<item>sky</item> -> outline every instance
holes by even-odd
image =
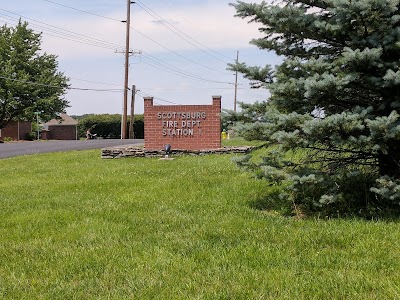
[[[130,57],[129,72],[129,87],[136,85],[135,113],[143,113],[143,97],[154,97],[155,105],[167,105],[212,104],[212,96],[222,96],[222,109],[234,109],[235,73],[227,70],[227,64],[235,61],[239,51],[239,61],[252,65],[279,64],[279,58],[273,53],[258,49],[249,43],[252,38],[260,37],[257,24],[248,24],[246,20],[235,17],[235,9],[228,4],[234,0],[137,0],[131,6],[130,49],[133,53]],[[22,0],[16,1],[0,0],[0,25],[15,26],[19,18],[28,22],[30,28],[42,34],[42,50],[58,56],[59,70],[69,77],[71,89],[65,96],[71,107],[67,108],[68,115],[99,114],[106,113],[110,114],[121,113],[123,109],[123,93],[125,70],[125,61],[126,23],[121,22],[127,20],[127,0]],[[239,75],[237,100],[247,103],[266,100],[268,96],[268,91],[250,89],[248,80]],[[128,108],[132,94],[128,94]],[[262,0],[254,0],[250,2],[260,3]]]

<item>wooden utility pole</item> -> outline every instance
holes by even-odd
[[[235,86],[234,103],[234,112],[236,112],[237,108],[237,97],[238,81],[238,71],[236,71],[235,78]],[[239,51],[237,51],[237,55],[236,62],[237,64],[239,60]]]
[[[128,0],[127,1],[127,8],[126,31],[126,38],[125,61],[125,73],[124,88],[123,109],[121,123],[121,139],[126,139],[127,129],[127,111],[128,93],[129,87],[128,89],[129,73],[129,66],[130,44],[129,46],[130,38],[130,5],[135,2]]]
[[[129,131],[129,139],[134,139],[134,111],[135,101],[136,87],[137,86],[133,85],[132,86],[131,108],[130,122]]]

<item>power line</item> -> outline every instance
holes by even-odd
[[[142,62],[152,67],[169,73],[186,78],[199,81],[215,83],[221,84],[219,83],[226,83],[224,82],[214,81],[206,79],[196,77],[192,77],[180,72],[169,71],[162,67],[162,66],[155,64],[151,62]]]
[[[69,79],[85,82],[92,83],[100,84],[105,85],[112,86],[116,86],[120,87],[121,86],[120,84],[106,83],[97,81],[93,81],[89,80],[76,78],[72,77],[69,77]]]
[[[224,63],[228,64],[229,62],[224,61],[217,57],[204,50],[205,48],[209,51],[216,53],[220,55],[219,53],[213,50],[201,43],[197,41],[182,31],[167,20],[162,17],[149,7],[139,0],[137,0],[137,4],[146,12],[157,20],[161,21],[160,23],[165,27],[169,29],[172,32],[188,43],[201,51],[206,54]],[[199,48],[198,46],[193,43],[195,43],[199,45],[204,48],[204,49]]]
[[[212,52],[216,54],[229,60],[230,61],[235,60],[231,57],[229,57],[219,52],[214,50],[207,47],[204,47],[210,50]],[[167,6],[172,9],[175,9],[175,6],[170,2],[172,1],[165,0],[161,3],[158,4],[160,4],[166,8]],[[188,18],[186,18],[181,15],[180,18],[184,20],[186,23],[194,25],[193,24]],[[198,44],[202,45],[201,43]],[[220,45],[222,45],[221,43]]]
[[[192,74],[185,71],[179,68],[173,66],[163,61],[156,58],[155,57],[144,53],[144,54],[143,58],[147,61],[143,61],[143,63],[150,65],[158,69],[159,69],[181,76],[191,79],[193,79],[207,82],[223,84],[231,84],[233,83],[227,82],[214,80],[202,77],[202,76]]]
[[[233,84],[228,82],[217,81],[189,73],[183,70],[173,66],[148,54],[144,54],[146,60],[147,60],[146,64],[158,69],[180,76],[196,80],[214,83],[218,83]],[[104,46],[100,44],[91,42],[90,40],[79,40],[79,36],[77,41],[73,35],[68,35],[72,38],[68,38],[61,28],[60,29],[61,31],[54,30],[53,28],[32,24],[35,27],[42,29],[49,30],[55,33],[55,35],[44,31],[41,33],[51,36],[80,43],[103,48],[110,49],[115,49],[116,46],[123,47],[118,45],[105,42],[104,43],[110,44],[108,45],[104,44]],[[51,25],[20,15],[16,14],[15,15],[49,26]],[[93,38],[79,34],[70,31],[66,31],[68,32],[94,40]],[[11,20],[17,21],[18,19],[5,15],[0,13],[0,14]],[[9,12],[13,14],[15,13]]]
[[[114,47],[122,48],[122,46],[106,41],[95,38],[85,35],[64,29],[56,26],[39,21],[19,14],[9,11],[0,8],[0,10],[4,11],[10,14],[18,16],[19,18],[12,17],[4,14],[0,14],[7,18],[11,20],[17,21],[21,18],[23,18],[35,22],[29,26],[34,26],[43,29],[47,30],[56,34],[63,34],[59,37],[65,37],[66,35],[83,41],[88,41],[93,44],[98,45],[108,46],[108,48],[116,49]],[[34,23],[42,24],[43,25],[38,25]]]
[[[180,104],[171,101],[160,98],[141,91],[137,91],[136,94],[140,95],[138,96],[147,97],[153,97],[153,98],[158,100],[162,102],[178,105]]]
[[[215,88],[145,88],[146,90],[163,91],[194,91],[211,90],[231,90],[231,88],[221,87],[217,87]],[[246,90],[243,88],[239,88],[239,90]]]
[[[185,60],[195,64],[203,67],[210,70],[225,74],[227,74],[227,73],[222,71],[211,68],[210,68],[191,59],[186,57],[183,55],[167,47],[156,41],[142,32],[136,29],[131,27],[131,29],[139,34],[144,37],[161,47],[170,52],[181,58],[185,59]]]
[[[170,52],[190,62],[201,66],[207,69],[222,73],[227,73],[222,71],[214,69],[199,63],[176,52],[176,51],[172,50],[151,38],[138,30],[132,27],[130,27],[131,29],[151,41]],[[44,1],[70,9],[95,16],[98,17],[118,22],[122,22],[119,20],[102,15],[90,12],[85,10],[79,9],[53,1],[49,0],[42,0]],[[222,61],[226,64],[228,62]],[[210,51],[214,51],[211,48]],[[195,46],[194,44],[195,48],[199,48]]]
[[[108,19],[114,21],[121,22],[121,20],[118,20],[113,18],[98,14],[83,10],[73,7],[66,5],[53,1],[47,0],[43,0],[43,1],[58,5],[63,7],[67,8],[84,13],[89,14],[94,16],[103,18]]]
[[[110,50],[114,50],[115,48],[115,46],[105,46],[95,43],[88,41],[81,40],[73,38],[66,37],[65,35],[59,34],[52,34],[47,32],[41,31],[41,33],[47,36],[69,41],[76,43],[92,46],[96,47]],[[8,22],[3,21],[4,24],[7,24]],[[35,25],[33,25],[32,28],[35,28]]]
[[[165,0],[162,2],[158,3],[160,6],[160,3],[162,7],[163,6],[165,8],[167,8],[167,6],[170,8],[175,10],[177,8],[170,2]],[[178,16],[187,22],[188,23],[190,23],[188,19],[181,15],[182,16]]]
[[[60,86],[53,85],[40,83],[30,81],[6,77],[0,75],[0,78],[3,79],[18,82],[27,84],[32,85],[45,87],[52,88],[60,88]],[[84,88],[78,87],[64,86],[65,89],[70,90],[90,91],[103,92],[121,92],[124,90],[122,89],[100,89]]]
[[[20,18],[22,18],[34,22],[29,25],[35,27],[36,27],[42,30],[46,30],[52,33],[42,32],[45,34],[56,37],[94,46],[109,49],[123,49],[123,46],[99,39],[67,30],[56,26],[39,21],[22,15],[0,8],[0,10],[5,12],[19,17],[18,19],[9,15],[0,13],[0,15],[4,18],[18,22]]]
[[[4,11],[10,14],[15,15],[30,20],[34,22],[33,26],[52,32],[53,34],[46,32],[41,32],[43,33],[52,36],[76,42],[109,49],[115,49],[116,47],[123,48],[122,46],[88,36],[77,33],[67,30],[30,18],[0,8],[0,10]],[[229,82],[217,81],[192,74],[171,65],[148,54],[144,54],[146,62],[145,63],[153,67],[176,75],[181,76],[195,80],[214,83],[233,84]],[[185,57],[153,40],[137,30],[133,29],[154,42],[168,50],[191,62],[196,63],[196,62]],[[9,15],[0,14],[13,21],[20,20]],[[120,22],[121,21],[96,14],[92,15],[109,19]],[[43,0],[51,3],[60,4],[53,1],[47,0]],[[81,12],[90,13],[79,9],[75,9]],[[73,9],[71,6],[60,5]],[[38,25],[34,23],[38,23],[43,25]],[[89,89],[81,89],[85,91]]]
[[[120,93],[124,91],[123,89],[100,89],[84,88],[69,87],[66,89],[73,90],[87,91],[104,92],[116,92]]]
[[[36,27],[50,31],[54,33],[43,32],[44,34],[55,37],[76,42],[90,45],[107,49],[113,49],[117,48],[123,49],[123,46],[118,45],[108,42],[77,33],[67,30],[30,18],[0,8],[0,10],[5,11],[8,13],[33,21],[37,23],[45,25],[45,26],[33,24]],[[203,78],[201,76],[190,74],[181,70],[180,69],[166,63],[162,62],[163,64],[168,65],[167,69],[174,70],[182,75],[190,77],[192,79],[197,79],[203,81],[213,82],[214,80]],[[134,29],[135,28],[129,27],[132,29],[166,49],[183,58],[191,62],[212,70],[220,72],[221,71],[216,70],[200,64],[192,60],[187,58],[155,41],[139,31]],[[16,20],[16,18],[11,17],[7,15],[0,14],[12,20]],[[57,3],[53,1],[47,0],[42,0],[48,2]],[[56,31],[54,28],[60,29]],[[219,83],[224,83],[216,81],[215,82]],[[70,9],[72,7],[66,6]],[[97,14],[96,14],[96,16],[102,16]],[[154,59],[159,60],[153,57],[151,57]],[[86,11],[78,10],[84,12]]]

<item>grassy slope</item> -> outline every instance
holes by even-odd
[[[249,204],[267,194],[268,188],[264,182],[251,179],[248,175],[239,172],[231,161],[231,156],[181,157],[173,161],[160,161],[156,159],[142,159],[100,160],[99,150],[39,155],[0,160],[0,298],[11,299],[400,299],[400,224],[396,222],[370,222],[359,220],[298,220],[252,210]]]

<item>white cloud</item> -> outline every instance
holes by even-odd
[[[43,48],[50,53],[56,54],[65,59],[92,57],[102,58],[108,56],[116,50],[124,48],[124,29],[123,24],[115,22],[99,19],[89,21],[81,18],[73,20],[68,19],[53,21],[52,24],[69,31],[62,31],[58,30],[58,34],[54,34],[48,31],[44,31],[43,35]]]
[[[249,47],[250,38],[257,36],[257,24],[248,24],[243,20],[234,17],[234,9],[228,5],[215,3],[211,5],[206,3],[197,7],[179,7],[173,10],[164,10],[157,13],[170,23],[158,22],[151,16],[144,11],[136,11],[132,9],[131,49],[139,49],[151,53],[169,51],[159,45],[160,44],[174,51],[199,50],[191,44],[204,49],[196,41],[209,48],[215,49],[238,48]],[[71,34],[63,34],[61,38],[43,34],[45,51],[56,54],[65,59],[88,57],[96,57],[100,58],[108,56],[119,46],[123,51],[125,43],[125,24],[107,19],[82,15],[78,18],[72,19],[66,15],[64,19],[59,16],[55,19],[51,19],[46,22],[65,29],[81,34],[81,43],[72,42],[77,39]],[[85,44],[84,42],[94,43],[106,47],[111,46],[109,50]],[[122,13],[118,13],[110,18],[117,19]],[[178,34],[173,33],[166,27],[169,27]],[[171,26],[176,27],[180,32]],[[92,40],[85,37],[92,37]]]
[[[192,43],[196,44],[193,40],[189,39],[185,34],[189,35],[193,39],[210,48],[232,48],[247,47],[251,36],[257,35],[257,27],[253,24],[249,25],[243,20],[234,17],[234,9],[227,5],[219,3],[213,3],[212,5],[205,3],[205,5],[199,6],[194,9],[191,7],[183,7],[177,10],[170,10],[160,13],[164,19],[176,21],[172,24],[184,33],[178,31],[178,35],[181,35]],[[152,17],[142,11],[136,18],[135,24],[139,24],[138,29],[162,44],[167,45],[174,50],[187,50],[194,49],[193,45],[182,39],[173,33],[160,23],[154,23]],[[154,43],[139,36],[139,43],[145,50],[157,52],[160,47],[154,47]]]

